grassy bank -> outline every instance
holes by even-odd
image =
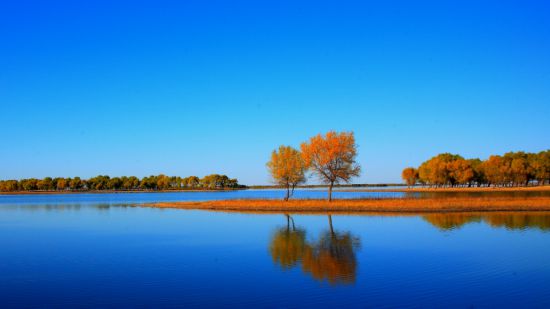
[[[514,187],[446,187],[442,188],[426,187],[415,187],[409,188],[405,187],[401,188],[395,188],[387,189],[383,188],[373,189],[350,189],[346,188],[337,190],[343,192],[523,192],[528,191],[535,192],[550,191],[550,186],[546,185],[544,186]]]
[[[550,211],[550,197],[533,197],[527,198],[505,197],[492,198],[482,197],[462,197],[458,198],[432,198],[418,199],[414,198],[396,199],[360,199],[334,200],[330,203],[325,200],[308,199],[304,200],[291,200],[287,202],[279,200],[229,200],[194,202],[171,202],[148,204],[143,205],[148,207],[190,209],[225,211],[261,212],[275,212],[296,213],[305,212],[309,213],[366,212],[393,212],[414,213],[437,212],[476,212],[499,211]]]

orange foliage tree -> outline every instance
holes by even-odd
[[[282,146],[272,152],[271,159],[267,164],[268,169],[275,183],[286,188],[286,194],[284,200],[287,201],[292,195],[296,186],[301,183],[305,182],[305,170],[306,170],[304,161],[299,151],[289,146]]]
[[[414,186],[418,180],[418,172],[415,168],[411,167],[407,167],[409,168],[405,168],[402,173],[402,178],[406,183],[408,187]]]
[[[301,144],[302,156],[307,167],[311,169],[319,178],[323,182],[329,185],[328,196],[328,200],[332,201],[332,192],[333,186],[341,181],[345,182],[349,182],[352,177],[360,176],[360,167],[356,162],[357,151],[353,132],[344,132],[338,133],[330,130],[324,137],[320,134],[312,138],[307,142]]]
[[[538,153],[527,153],[522,151],[516,152],[509,152],[502,155],[492,155],[487,160],[483,161],[479,159],[465,159],[461,156],[447,153],[440,154],[422,163],[418,169],[418,175],[420,183],[438,187],[441,186],[470,186],[475,185],[480,186],[484,185],[489,186],[527,186],[531,184],[543,185],[550,182],[550,150],[546,150]]]

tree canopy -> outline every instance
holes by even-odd
[[[276,184],[286,188],[286,194],[284,200],[287,201],[293,193],[296,186],[301,183],[305,182],[305,170],[306,170],[304,161],[299,151],[289,146],[280,146],[278,150],[273,150],[270,161],[267,164],[268,169],[273,179]]]
[[[79,177],[69,178],[56,177],[56,178],[47,177],[40,179],[35,178],[16,180],[0,180],[0,191],[6,192],[21,191],[99,191],[104,190],[125,191],[144,190],[148,191],[167,190],[210,189],[215,190],[239,188],[245,187],[239,184],[237,179],[230,178],[226,175],[214,174],[208,175],[201,178],[195,176],[191,176],[183,178],[178,176],[168,176],[161,174],[143,177],[141,180],[135,176],[131,176],[111,177],[107,175],[99,175],[85,180]]]
[[[509,152],[503,155],[492,155],[487,160],[483,161],[479,159],[466,159],[459,155],[447,153],[440,154],[422,163],[418,169],[418,176],[413,178],[413,172],[414,168],[409,167],[403,170],[402,177],[409,186],[419,182],[422,184],[436,187],[475,186],[526,186],[532,184],[542,185],[550,183],[550,150],[545,150],[538,153],[514,152]]]
[[[320,134],[309,139],[309,141],[301,144],[301,150],[305,165],[313,171],[321,181],[329,185],[328,196],[328,200],[332,201],[332,190],[335,183],[344,182],[348,182],[354,177],[359,176],[361,170],[356,161],[357,149],[353,132],[339,132],[330,131],[323,136]]]

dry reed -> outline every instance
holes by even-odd
[[[419,199],[413,198],[377,199],[342,199],[329,202],[325,200],[311,199],[301,199],[287,201],[263,199],[259,200],[248,199],[193,202],[167,202],[141,205],[149,207],[230,211],[256,212],[319,213],[358,212],[399,212],[410,213],[439,212],[475,212],[498,211],[550,211],[550,197],[450,197],[448,198],[425,198]]]

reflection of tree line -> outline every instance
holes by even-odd
[[[550,197],[550,191],[496,191],[464,192],[456,191],[458,192],[449,192],[441,191],[439,192],[405,192],[403,195],[404,198],[457,198],[480,197],[508,197],[517,198],[524,197],[522,198],[537,197]]]
[[[359,248],[360,244],[359,239],[355,237],[349,232],[340,232],[333,229],[331,216],[329,214],[329,230],[322,232],[317,240],[310,241],[306,239],[306,232],[304,229],[295,227],[294,220],[287,214],[287,226],[277,229],[271,241],[270,250],[274,263],[278,265],[285,270],[298,266],[301,262],[302,271],[310,275],[317,280],[322,281],[328,281],[331,285],[355,283],[357,264],[355,250]]]
[[[102,203],[98,204],[25,204],[19,205],[17,204],[5,205],[1,207],[8,208],[14,208],[27,211],[79,211],[85,208],[95,209],[100,210],[107,210],[114,206],[119,207],[131,207],[131,204],[117,204]]]
[[[496,227],[504,227],[510,229],[518,229],[537,228],[545,231],[550,229],[550,214],[509,213],[470,214],[464,213],[448,213],[444,214],[434,214],[424,215],[423,219],[437,227],[444,230],[449,230],[459,228],[468,223],[484,221],[491,226]]]

